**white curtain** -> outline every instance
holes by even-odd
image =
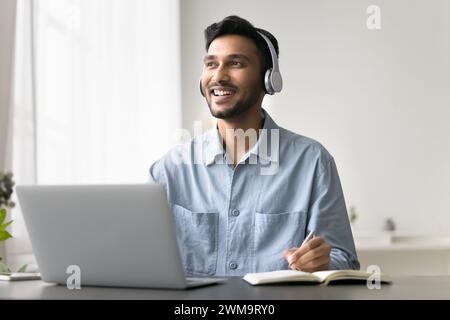
[[[13,166],[17,184],[31,183],[46,184],[135,183],[146,182],[148,166],[176,143],[173,133],[181,126],[181,106],[179,16],[178,0],[19,0],[18,30],[17,34],[13,158]],[[8,258],[15,266],[27,261],[25,257],[31,250],[20,213],[20,207],[13,212],[16,220],[12,230],[15,237],[7,246]]]
[[[12,128],[12,85],[11,87],[13,73],[12,70],[13,61],[14,41],[15,17],[16,5],[15,0],[2,0],[0,3],[0,171],[7,171],[11,170],[12,163],[11,162],[12,156],[11,152]],[[4,242],[0,242],[0,257],[5,259]]]
[[[13,61],[14,41],[15,17],[16,6],[14,0],[4,0],[0,2],[0,171],[5,171],[11,169],[11,121],[11,108],[12,78],[13,74],[12,69]]]

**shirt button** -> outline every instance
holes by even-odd
[[[232,216],[239,216],[240,212],[238,209],[233,209],[231,212]]]
[[[230,262],[229,264],[229,268],[233,270],[237,269],[238,267],[237,263],[235,262]]]

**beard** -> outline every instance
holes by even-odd
[[[258,101],[260,93],[259,92],[259,86],[254,88],[250,89],[251,94],[244,100],[239,100],[231,107],[226,108],[226,110],[215,110],[212,106],[211,100],[206,99],[207,103],[212,116],[219,119],[232,119],[247,112],[249,110],[254,106],[255,106]]]

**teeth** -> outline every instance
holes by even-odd
[[[234,93],[230,91],[214,90],[214,95],[219,96],[230,95]]]

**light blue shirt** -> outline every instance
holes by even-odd
[[[163,184],[166,189],[171,209],[175,219],[178,240],[186,275],[191,276],[241,276],[249,272],[258,272],[288,269],[288,264],[283,255],[284,250],[299,246],[310,230],[314,230],[316,235],[320,236],[332,247],[330,255],[330,269],[360,269],[357,257],[342,190],[334,159],[321,144],[311,139],[279,127],[263,109],[264,125],[256,144],[236,166],[227,164],[220,134],[216,127],[186,143],[173,149],[150,167],[150,182]]]

